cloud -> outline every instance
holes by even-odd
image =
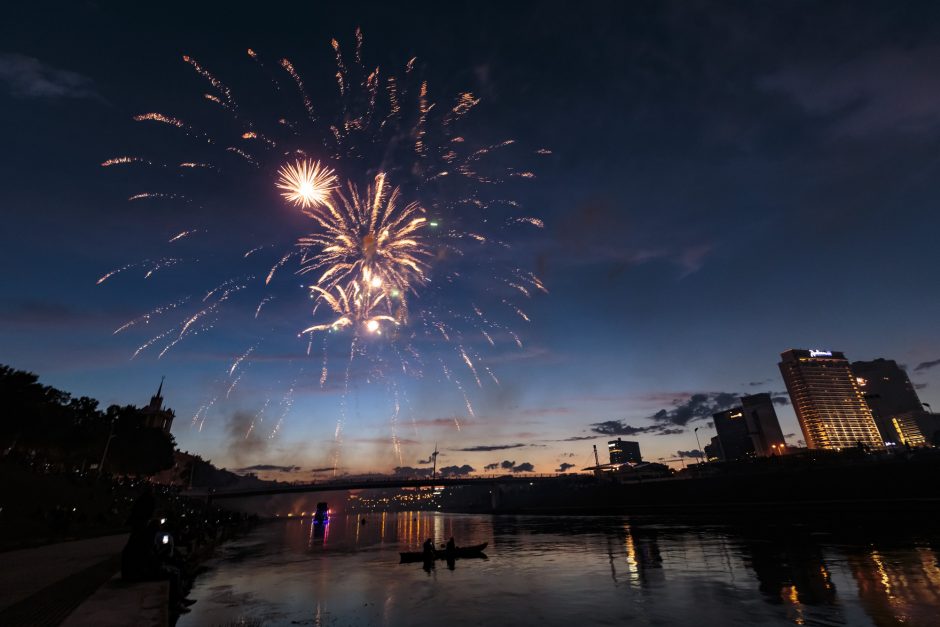
[[[414,477],[430,477],[432,474],[432,469],[428,468],[416,468],[415,467],[394,467],[393,474],[397,476]],[[473,467],[465,464],[461,466],[448,466],[438,469],[438,476],[464,476],[476,471]]]
[[[489,471],[498,469],[501,465],[497,462],[495,463],[488,464],[484,466],[484,470]]]
[[[889,134],[926,132],[940,128],[940,45],[932,44],[916,48],[882,48],[845,62],[832,61],[821,65],[787,67],[758,81],[758,86],[765,91],[786,95],[807,114],[827,121],[836,136],[867,137]]]
[[[764,379],[766,380],[748,382],[748,385],[753,387],[765,385],[773,380],[769,379]]]
[[[255,472],[282,472],[287,473],[301,470],[300,466],[284,466],[269,464],[258,464],[249,466],[238,469],[234,472],[240,473]]]
[[[499,463],[488,464],[484,469],[494,470],[498,467],[513,473],[522,472],[534,472],[534,465],[528,462],[523,462],[517,465],[515,461],[505,460]]]
[[[694,393],[685,401],[676,400],[672,409],[663,409],[648,418],[660,423],[675,425],[683,427],[693,421],[710,419],[713,414],[730,408],[739,403],[737,394],[725,392],[707,392],[705,393]]]
[[[784,395],[781,392],[780,395],[772,395],[772,402],[782,406],[786,406],[790,405],[789,395]]]
[[[566,472],[571,468],[575,467],[575,465],[570,463],[561,463],[558,469],[556,469],[556,472],[562,473]]]
[[[494,445],[478,445],[464,448],[454,449],[452,450],[463,452],[486,452],[519,448],[528,446],[527,444],[515,443],[516,444]]]
[[[592,431],[605,436],[624,435],[630,436],[642,433],[647,433],[661,430],[661,425],[654,425],[643,427],[637,427],[627,424],[621,420],[611,420],[598,423],[594,423],[590,425]],[[591,439],[585,437],[580,439]]]
[[[417,463],[422,465],[431,464],[433,460],[433,455],[426,460],[418,460]]]
[[[925,371],[937,366],[940,365],[940,359],[930,361],[922,362],[916,366],[914,370],[915,372],[920,371]]]
[[[682,433],[690,422],[710,419],[714,413],[733,407],[739,402],[737,394],[725,392],[691,393],[686,400],[674,397],[672,409],[662,409],[645,418],[655,423],[647,426],[636,426],[629,424],[624,420],[611,420],[590,424],[591,431],[606,436],[632,436],[640,434],[671,435]]]
[[[45,99],[80,98],[101,99],[89,78],[77,73],[52,67],[33,57],[14,53],[0,53],[0,83],[12,96],[22,99]]]
[[[685,430],[680,428],[664,428],[654,434],[659,436],[668,435],[674,435],[686,432]]]
[[[928,385],[927,383],[915,383],[914,386],[916,390],[924,389],[929,386]]]
[[[681,458],[701,458],[705,456],[701,451],[697,450],[690,450],[684,451],[680,450],[675,453]]]
[[[465,476],[476,471],[475,469],[469,465],[465,464],[461,466],[447,466],[440,469],[439,472],[441,476]]]
[[[319,468],[311,468],[308,472],[314,473],[318,473],[331,472],[336,469],[332,467],[323,467]]]
[[[574,436],[566,438],[559,440],[550,440],[556,442],[568,442],[588,440],[592,440],[599,439],[602,435],[591,435],[587,436]]]

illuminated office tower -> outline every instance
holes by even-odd
[[[608,442],[609,459],[611,464],[636,463],[641,463],[642,461],[640,450],[639,443],[634,441],[624,441],[620,438]]]
[[[870,361],[856,361],[850,365],[882,437],[886,443],[897,444],[912,443],[918,439],[913,431],[917,428],[912,418],[900,415],[923,412],[921,402],[906,372],[894,360],[878,359]]]
[[[861,445],[880,449],[884,444],[872,415],[844,353],[832,351],[792,349],[782,353],[779,366],[808,447],[835,450]]]

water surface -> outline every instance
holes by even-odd
[[[940,626],[940,543],[922,535],[881,528],[875,533],[834,534],[798,525],[702,526],[613,517],[544,517],[467,515],[419,512],[368,515],[365,526],[355,516],[336,516],[322,533],[310,520],[292,520],[261,525],[248,536],[223,547],[196,584],[190,596],[198,601],[178,625],[227,625],[245,622],[256,625],[409,625],[418,627],[448,625],[875,625]],[[399,551],[418,550],[426,537],[443,544],[452,535],[460,546],[488,542],[487,559],[457,560],[452,569],[442,560],[429,572],[420,564],[399,564]]]

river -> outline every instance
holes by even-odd
[[[749,526],[693,525],[614,517],[494,516],[417,512],[368,515],[364,524],[355,516],[336,515],[322,533],[308,518],[263,524],[244,537],[222,547],[189,595],[198,601],[177,625],[357,625],[435,625],[758,625],[923,626],[940,624],[940,542],[935,538],[880,527],[876,534],[863,531],[832,533],[805,526],[758,524]],[[487,559],[458,559],[451,568],[442,560],[428,573],[422,564],[399,564],[399,551],[418,550],[426,537],[442,543],[453,535],[459,546],[488,542]]]

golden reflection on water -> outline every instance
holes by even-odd
[[[858,586],[858,592],[861,603],[879,626],[940,624],[940,578],[936,553],[924,547],[918,547],[912,550],[888,553],[873,548],[865,554],[850,556],[848,562]]]
[[[256,532],[255,553],[218,562],[193,591],[200,603],[179,625],[228,624],[238,619],[234,607],[248,615],[266,608],[274,615],[312,624],[438,625],[465,616],[460,609],[472,607],[492,624],[500,624],[499,616],[520,615],[543,624],[569,624],[589,614],[613,623],[630,615],[650,624],[726,624],[936,626],[940,599],[940,568],[935,547],[892,539],[892,543],[831,543],[807,533],[684,526],[623,519],[452,515],[426,511],[334,516],[328,525],[315,525],[308,519],[262,525]],[[487,560],[458,561],[455,571],[424,572],[419,565],[399,565],[398,551],[416,551],[430,537],[437,546],[453,536],[459,544],[490,543]]]

